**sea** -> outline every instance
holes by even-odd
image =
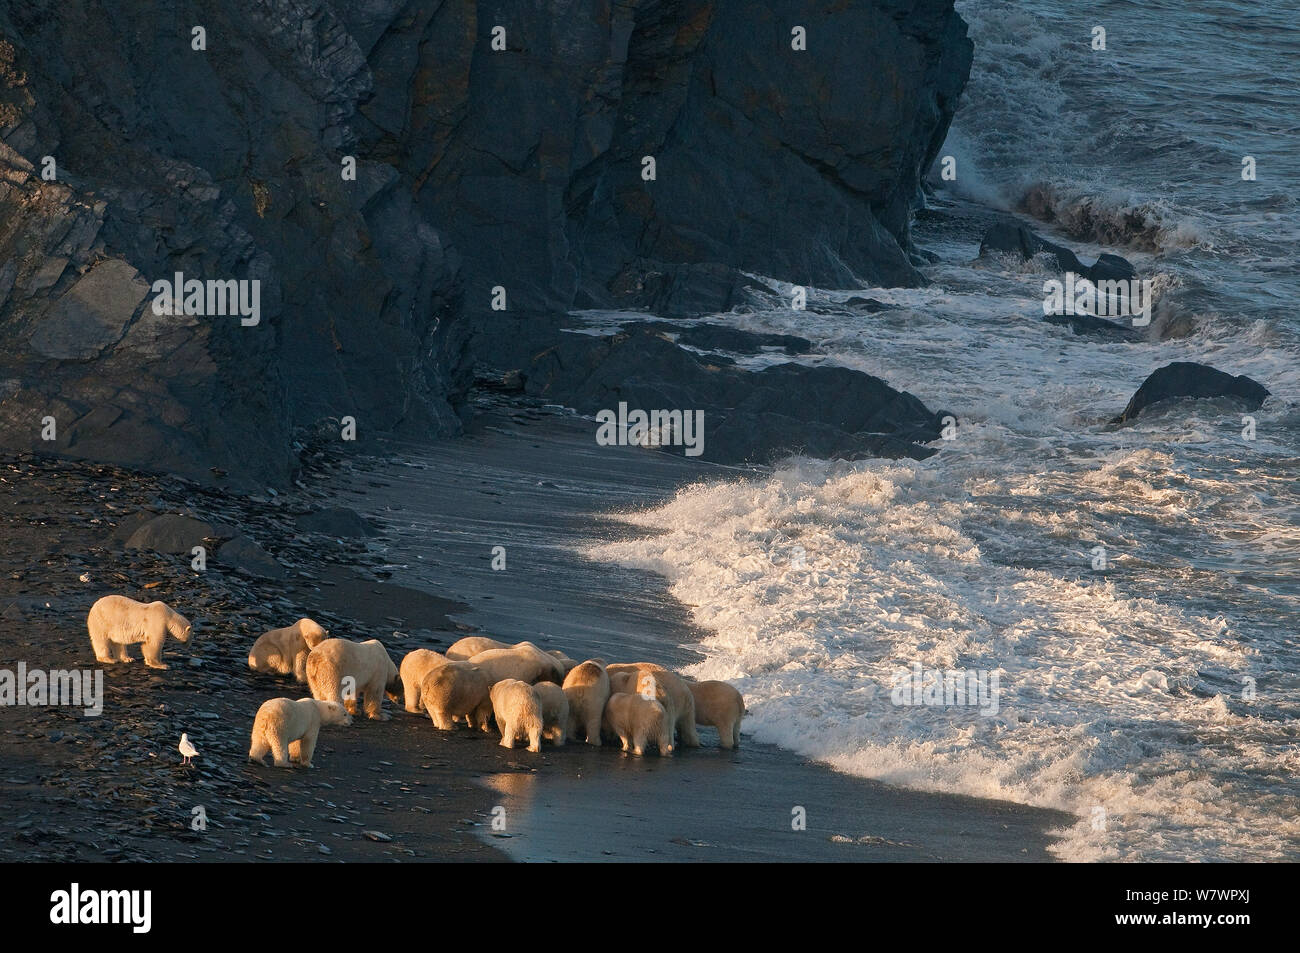
[[[1234,861],[1300,859],[1300,156],[1300,12],[1293,0],[1094,2],[1074,0],[959,0],[975,46],[973,72],[941,155],[953,157],[954,180],[932,172],[933,193],[915,218],[914,243],[932,256],[921,289],[866,288],[885,308],[870,315],[835,306],[864,288],[810,288],[804,310],[779,304],[791,288],[769,278],[775,303],[700,319],[811,338],[814,352],[794,360],[856,367],[953,414],[956,426],[925,461],[791,459],[764,473],[723,473],[681,490],[665,505],[614,513],[624,523],[653,530],[584,546],[587,560],[659,574],[705,634],[692,676],[731,680],[746,696],[745,733],[842,771],[918,790],[953,792],[1066,810],[1078,820],[1058,831],[1053,853],[1067,861]],[[1045,267],[977,255],[984,228],[1009,214],[1088,261],[1104,251],[1127,257],[1156,290],[1155,320],[1136,344],[1082,336],[1043,321]],[[1155,407],[1125,426],[1110,423],[1151,371],[1173,361],[1196,361],[1262,382],[1272,394],[1258,411],[1215,400]],[[900,703],[897,676],[916,670],[996,675],[998,705]],[[751,367],[793,358],[767,353],[735,357]],[[594,326],[618,316],[584,314]]]

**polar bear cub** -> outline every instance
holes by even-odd
[[[575,666],[565,677],[562,689],[569,702],[569,736],[596,746],[601,745],[601,722],[605,706],[610,694],[610,681],[602,660],[592,659]]]
[[[454,717],[465,717],[471,728],[477,726],[485,731],[490,730],[493,710],[490,694],[491,686],[485,673],[473,664],[465,661],[448,661],[441,665],[434,666],[426,675],[420,687],[420,700],[435,726],[441,730],[454,730]]]
[[[528,751],[540,753],[544,722],[542,702],[533,686],[519,679],[507,678],[496,682],[491,688],[490,696],[496,721],[501,731],[500,746],[513,749],[517,737],[524,736],[528,738]]]
[[[717,728],[722,749],[738,748],[740,744],[740,725],[745,709],[743,697],[739,691],[727,682],[710,680],[696,683],[686,683],[695,700],[695,720],[697,725],[709,725]]]
[[[463,638],[452,644],[445,653],[447,659],[455,661],[466,661],[483,652],[496,649],[507,649],[512,647],[510,644],[484,636],[473,636]]]
[[[540,702],[543,721],[543,738],[559,746],[565,745],[569,723],[569,705],[567,697],[560,686],[552,682],[544,681],[532,686]]]
[[[330,638],[319,643],[309,654],[306,665],[308,684],[313,698],[343,703],[350,714],[355,714],[357,698],[363,698],[365,712],[370,719],[389,720],[390,715],[383,710],[384,695],[389,694],[395,701],[400,673],[382,643],[376,639],[360,643],[338,638]]]
[[[272,753],[275,767],[291,768],[291,758],[304,767],[311,768],[319,730],[323,724],[351,725],[351,718],[342,705],[335,702],[304,698],[297,701],[283,697],[268,700],[262,704],[256,715],[252,731],[249,759],[263,765],[266,753]]]
[[[682,745],[689,747],[700,747],[700,740],[696,730],[694,697],[681,677],[660,665],[646,662],[609,665],[607,671],[611,680],[611,692],[632,692],[639,678],[646,673],[653,675],[661,691],[658,697],[674,723],[677,735]]]
[[[328,632],[310,618],[302,618],[292,625],[266,632],[255,641],[248,656],[248,665],[253,671],[283,675],[291,675],[299,682],[306,682],[306,660],[312,649],[328,637]]]
[[[142,603],[121,595],[109,595],[101,598],[94,603],[87,616],[87,627],[97,661],[108,664],[131,661],[126,648],[131,644],[142,643],[143,662],[150,668],[167,669],[168,665],[162,662],[162,647],[168,633],[181,642],[188,642],[193,628],[189,621],[162,602]]]
[[[505,649],[491,649],[475,655],[470,661],[482,669],[492,683],[507,679],[516,679],[531,684],[544,680],[554,681],[557,685],[563,683],[564,671],[562,663],[553,656],[539,649],[535,644],[526,641]]]
[[[438,652],[427,649],[416,649],[405,655],[399,668],[399,674],[403,687],[405,711],[412,713],[419,713],[424,710],[421,701],[421,686],[426,676],[434,669],[447,663],[448,659]]]
[[[670,716],[658,701],[639,694],[621,692],[610,695],[603,714],[603,728],[609,735],[618,737],[622,744],[622,750],[638,756],[643,755],[649,742],[655,742],[661,756],[671,756],[673,751],[673,726]]]

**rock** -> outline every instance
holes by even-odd
[[[219,565],[238,570],[253,576],[274,579],[283,579],[287,575],[284,568],[257,543],[243,535],[235,537],[222,545],[216,554]]]
[[[1270,394],[1263,385],[1244,375],[1234,376],[1202,364],[1191,362],[1175,362],[1154,371],[1139,388],[1121,414],[1113,419],[1110,423],[1120,423],[1134,419],[1147,408],[1162,401],[1191,398],[1202,399],[1227,397],[1237,399],[1249,410],[1257,409]]]
[[[149,519],[132,532],[125,544],[126,550],[144,550],[161,553],[189,555],[194,547],[215,536],[217,532],[211,524],[190,517],[173,514],[164,514]]]
[[[1043,320],[1050,324],[1069,327],[1075,335],[1085,335],[1125,341],[1139,341],[1143,339],[1141,334],[1130,327],[1107,319],[1085,314],[1049,314],[1044,316]]]
[[[312,513],[306,514],[297,518],[296,523],[300,530],[341,538],[360,538],[377,536],[378,532],[370,523],[353,510],[343,507],[326,507]]]
[[[1072,272],[1093,281],[1106,280],[1124,280],[1134,278],[1137,272],[1125,258],[1111,254],[1102,254],[1094,265],[1086,267],[1072,250],[1043,239],[1015,221],[1003,221],[990,226],[982,239],[979,254],[984,257],[993,252],[1015,256],[1020,260],[1027,262],[1039,256],[1047,256],[1059,272]]]
[[[239,490],[289,485],[298,465],[292,439],[328,417],[355,416],[360,443],[386,431],[421,437],[455,434],[478,355],[469,344],[500,285],[510,314],[611,306],[695,316],[740,304],[752,272],[800,284],[919,284],[909,222],[925,171],[937,157],[971,67],[972,45],[951,0],[871,0],[838,4],[791,0],[776,11],[764,0],[641,0],[512,6],[505,52],[488,52],[484,10],[475,4],[262,1],[206,11],[207,35],[222,38],[220,70],[177,39],[177,25],[147,0],[120,0],[109,15],[95,6],[70,28],[57,0],[29,0],[0,12],[6,51],[6,138],[0,145],[0,367],[0,445],[185,475],[196,482]],[[237,315],[154,314],[149,288],[178,274],[202,281],[259,283],[260,319],[246,326]],[[48,153],[69,173],[46,183],[33,173]],[[58,441],[42,441],[36,422],[50,414],[58,421]],[[807,27],[808,51],[791,50],[791,23]],[[355,177],[340,175],[341,157],[355,159]],[[642,178],[647,155],[658,165],[654,178]],[[338,428],[319,431],[335,447]]]
[[[362,832],[363,836],[372,841],[384,843],[392,841],[392,837],[382,832],[374,830],[366,830]]]
[[[704,411],[703,459],[721,463],[765,463],[792,451],[823,457],[857,457],[871,455],[923,458],[935,452],[918,444],[939,438],[940,417],[912,395],[898,391],[876,377],[842,367],[781,364],[755,372],[728,365],[711,365],[680,348],[649,328],[633,327],[611,336],[558,335],[550,346],[543,348],[523,371],[527,393],[540,399],[559,400],[585,414],[617,410],[621,401],[630,409]]]

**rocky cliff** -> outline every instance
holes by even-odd
[[[408,0],[26,1],[0,4],[0,443],[245,484],[283,481],[293,470],[293,433],[329,418],[355,417],[359,436],[387,430],[434,436],[457,430],[455,407],[471,379],[470,324],[491,319],[494,288],[514,312],[599,306],[638,307],[673,315],[728,307],[743,270],[807,284],[917,283],[909,256],[908,217],[968,75],[971,47],[950,0],[866,0],[851,4],[733,0],[574,0],[505,4]],[[257,323],[232,313],[156,313],[154,283],[177,275],[205,282],[259,282]]]

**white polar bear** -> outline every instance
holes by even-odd
[[[256,640],[249,652],[248,665],[253,671],[283,675],[291,675],[299,682],[306,682],[306,660],[312,649],[328,637],[328,632],[310,618],[302,618],[291,626],[267,631]]]
[[[356,699],[364,696],[364,709],[370,719],[389,720],[390,715],[382,709],[385,693],[396,701],[400,673],[382,643],[375,639],[360,643],[338,638],[330,638],[318,644],[309,654],[306,665],[308,684],[314,698],[343,703],[350,714],[356,714]],[[351,685],[345,686],[344,679],[351,679]]]
[[[700,682],[686,682],[695,700],[695,720],[697,725],[709,725],[717,728],[722,749],[728,749],[740,747],[740,725],[745,709],[743,697],[737,689],[724,681],[708,680]]]
[[[463,638],[452,644],[445,653],[447,659],[454,661],[466,661],[485,651],[497,649],[506,649],[514,646],[482,635]]]
[[[485,673],[472,663],[461,661],[449,661],[428,671],[420,687],[420,700],[434,724],[439,730],[454,730],[454,717],[464,717],[471,728],[476,726],[485,731],[491,730],[492,704],[489,693],[491,686]]]
[[[109,595],[96,601],[87,615],[87,627],[97,661],[108,664],[131,661],[126,646],[143,642],[142,652],[145,665],[155,669],[167,669],[168,665],[162,662],[162,648],[168,632],[180,642],[188,642],[193,628],[189,621],[162,602],[142,603],[120,595]],[[109,651],[116,652],[116,659]]]
[[[505,679],[517,679],[531,684],[544,680],[554,681],[557,685],[563,683],[564,673],[562,663],[530,642],[525,641],[506,649],[491,649],[476,655],[469,661],[483,669],[492,684]]]
[[[519,679],[507,678],[493,684],[490,694],[494,715],[501,732],[500,746],[513,749],[516,739],[522,735],[528,737],[528,751],[540,753],[544,722],[541,701],[533,686]]]
[[[566,679],[568,675],[579,663],[559,650],[550,650],[546,653],[557,659],[561,664],[563,675]]]
[[[405,711],[419,714],[424,710],[421,701],[421,685],[427,675],[434,669],[449,662],[447,658],[434,650],[424,649],[416,649],[405,655],[399,668],[399,674],[403,687]]]
[[[641,662],[616,664],[606,667],[611,681],[611,692],[634,692],[636,683],[642,674],[648,673],[653,675],[662,691],[658,697],[673,719],[680,744],[689,747],[700,747],[700,742],[695,723],[695,707],[694,698],[683,679],[673,672],[656,663]]]
[[[610,694],[610,681],[602,660],[592,659],[577,665],[565,677],[562,689],[569,701],[569,735],[575,739],[583,739],[589,744],[599,746],[601,742],[601,722],[605,706]]]
[[[249,759],[263,765],[265,754],[272,752],[275,767],[291,768],[291,758],[307,769],[313,767],[312,761],[319,731],[323,724],[351,725],[351,718],[342,705],[335,702],[305,698],[297,700],[282,697],[268,700],[262,704],[256,715],[252,731]]]
[[[671,756],[673,752],[673,725],[669,714],[658,701],[636,694],[619,692],[610,695],[604,711],[602,726],[605,732],[621,741],[623,751],[639,756],[643,755],[649,742],[655,743],[661,756]]]
[[[543,721],[543,738],[559,746],[565,745],[569,721],[569,705],[567,697],[560,686],[552,682],[544,681],[533,686],[533,690],[540,702]]]

